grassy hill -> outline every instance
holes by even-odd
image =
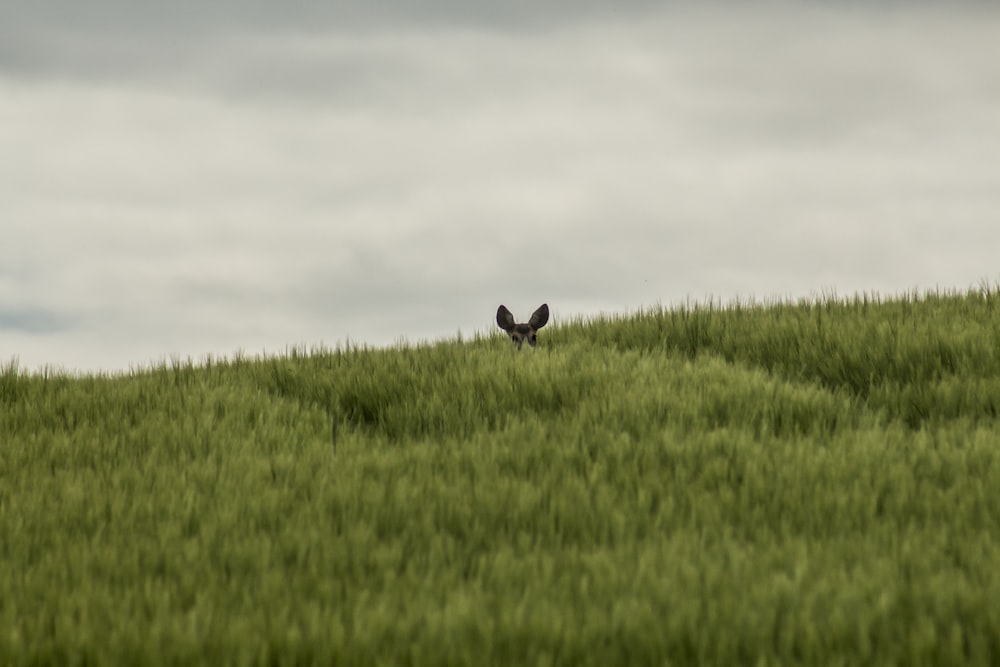
[[[399,664],[403,665],[826,664],[998,664],[1000,654],[1000,291],[763,304],[701,305],[561,324],[544,330],[537,351],[516,353],[501,336],[399,348],[295,351],[279,358],[170,363],[124,376],[26,374],[10,363],[0,371],[0,664]]]

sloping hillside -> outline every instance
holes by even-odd
[[[516,353],[501,336],[391,349],[294,350],[279,358],[176,362],[125,376],[30,375],[9,364],[0,374],[0,663],[142,663],[547,664],[945,663],[994,664],[1000,659],[1000,431],[996,422],[1000,388],[1000,292],[982,292],[768,304],[700,305],[546,327],[537,351]]]

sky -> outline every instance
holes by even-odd
[[[521,322],[545,301],[554,321],[692,302],[816,298],[822,295],[964,289],[1000,282],[1000,5],[994,2],[793,1],[623,2],[348,1],[52,0],[6,0],[0,7],[0,363],[77,372],[125,372],[169,360],[282,353],[290,348],[412,343],[494,332],[497,305],[506,304]]]

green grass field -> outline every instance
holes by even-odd
[[[760,304],[698,305],[588,321],[561,322],[542,331],[538,350],[516,353],[498,331],[496,336],[390,349],[294,350],[281,358],[179,361],[121,376],[74,376],[57,372],[24,373],[12,362],[0,369],[0,664],[549,665],[999,664],[1000,642],[1000,290]]]

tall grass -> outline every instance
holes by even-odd
[[[705,304],[563,323],[549,330],[535,353],[515,353],[500,336],[392,349],[293,350],[281,358],[170,362],[123,376],[29,374],[8,363],[0,377],[0,663],[298,664],[994,664],[1000,660],[1000,468],[997,423],[999,293],[984,291],[790,303]]]

